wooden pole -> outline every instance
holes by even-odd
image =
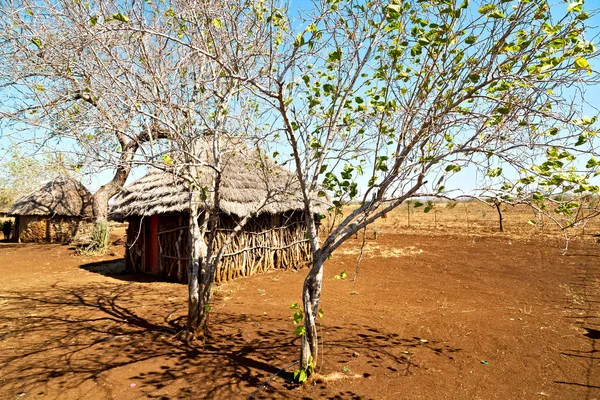
[[[466,224],[467,222],[467,234],[469,234],[470,228],[469,215],[468,210],[468,206],[467,202],[463,203],[465,204]]]

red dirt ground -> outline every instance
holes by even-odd
[[[323,340],[318,380],[299,388],[286,381],[287,373],[282,373],[255,394],[254,398],[475,399],[600,399],[600,370],[598,363],[600,328],[599,245],[587,242],[573,243],[569,255],[561,256],[561,241],[516,239],[509,236],[483,237],[385,234],[376,241],[370,241],[356,283],[352,284],[358,240],[353,240],[326,264],[320,333]],[[182,325],[186,309],[186,285],[150,281],[143,277],[120,273],[122,248],[115,248],[115,256],[97,257],[75,256],[70,246],[0,243],[0,398],[95,399],[128,399],[247,398],[274,374],[297,359],[299,340],[294,337],[289,304],[299,301],[304,272],[280,271],[223,284],[218,288],[211,317],[214,339],[207,344],[184,345],[173,336]],[[343,270],[348,270],[349,279],[332,279]]]

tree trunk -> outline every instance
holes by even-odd
[[[190,230],[190,256],[188,270],[188,308],[187,329],[188,335],[187,340],[193,339],[198,332],[200,325],[200,312],[199,307],[200,303],[199,292],[199,278],[201,250],[201,243],[203,240],[198,220],[197,210],[192,201],[189,224]]]
[[[92,198],[92,203],[94,218],[97,221],[103,221],[108,219],[108,203],[109,199],[118,193],[123,187],[128,177],[132,167],[129,164],[130,158],[129,153],[123,153],[121,157],[122,165],[118,167],[112,180],[99,188]]]
[[[192,340],[195,338],[202,338],[206,336],[208,325],[209,306],[211,297],[211,291],[213,279],[212,265],[208,260],[208,247],[205,241],[206,227],[206,215],[201,216],[202,220],[200,223],[197,208],[193,203],[190,214],[190,245],[191,251],[188,272],[188,306],[187,335],[186,340]]]
[[[499,231],[502,232],[503,232],[503,216],[501,210],[501,203],[496,203],[495,206],[498,214],[499,220]]]
[[[313,262],[312,268],[304,282],[303,291],[304,322],[305,332],[302,336],[301,347],[300,368],[306,370],[310,367],[314,368],[317,363],[318,357],[318,340],[316,323],[320,302],[320,296],[322,287],[323,273],[323,258],[317,257]]]
[[[212,285],[214,281],[214,272],[213,263],[206,261],[202,263],[200,277],[199,298],[200,302],[198,308],[199,312],[198,327],[198,332],[205,337],[209,335],[209,318],[211,307],[211,303]]]

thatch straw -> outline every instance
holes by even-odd
[[[224,167],[220,191],[220,208],[223,212],[243,217],[253,212],[275,214],[304,209],[302,197],[296,177],[288,171],[272,162],[259,158],[256,153],[244,154],[239,152],[229,154]],[[130,216],[148,216],[167,213],[189,212],[189,197],[188,184],[174,173],[153,169],[140,179],[125,188],[113,198],[110,218],[118,220],[123,220]],[[213,172],[206,166],[200,169],[200,181],[206,192],[207,198],[211,199]],[[324,213],[329,206],[323,199],[313,195],[315,202],[314,213]],[[265,207],[259,206],[267,199]]]
[[[58,178],[45,184],[39,189],[21,197],[16,201],[8,213],[9,215],[44,216],[58,216],[81,217],[87,218],[92,216],[92,195],[81,183],[71,178]]]

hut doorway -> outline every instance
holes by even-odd
[[[16,242],[20,243],[20,216],[15,216],[14,222],[13,233],[13,240]]]
[[[152,215],[145,225],[144,233],[146,246],[145,247],[146,252],[145,256],[146,264],[145,272],[155,275],[160,275],[159,264],[159,252],[158,229],[158,215]]]

